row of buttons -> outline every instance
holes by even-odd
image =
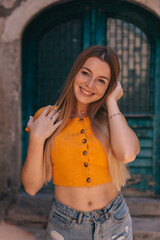
[[[86,180],[88,183],[91,182],[91,178],[88,177]],[[84,138],[82,141],[82,143],[86,143],[87,141],[88,140]],[[83,151],[83,155],[86,156],[87,155],[87,151]],[[85,167],[88,167],[88,163],[86,161],[84,164]],[[79,132],[83,134],[84,132],[85,134],[85,130],[83,129]],[[80,121],[83,121],[83,119],[80,119]]]

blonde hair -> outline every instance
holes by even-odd
[[[105,101],[108,95],[112,92],[116,85],[120,70],[119,62],[117,56],[111,48],[103,46],[98,45],[94,45],[85,49],[78,57],[74,63],[68,76],[66,81],[62,92],[60,97],[55,105],[61,110],[58,120],[64,119],[62,123],[56,131],[46,140],[44,148],[44,175],[45,183],[49,182],[52,178],[52,163],[50,154],[54,138],[66,125],[74,110],[76,105],[76,99],[74,93],[74,80],[78,72],[89,57],[98,57],[99,59],[108,63],[110,67],[111,73],[111,79],[108,87],[103,97],[97,101],[90,104],[88,108],[88,112],[91,123],[92,130],[97,138],[101,143],[106,153],[108,158],[110,174],[112,179],[113,184],[116,190],[120,190],[122,186],[126,185],[126,180],[130,177],[129,173],[125,165],[116,159],[115,158],[112,152],[110,141],[110,135],[108,123],[108,116],[105,104]]]

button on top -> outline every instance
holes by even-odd
[[[81,133],[84,133],[86,131],[83,129],[82,128]]]
[[[92,179],[88,178],[86,180],[88,183],[92,181],[90,180]]]
[[[87,155],[87,151],[83,151],[83,155],[87,156],[85,155]]]
[[[88,163],[86,161],[84,164],[85,167],[88,167]]]
[[[88,140],[84,139],[83,138],[82,143],[86,143],[87,141]]]

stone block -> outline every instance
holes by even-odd
[[[0,2],[0,6],[3,6],[5,8],[12,8],[16,1],[17,3],[17,0],[6,0],[8,1],[4,0],[1,0]],[[20,1],[22,0],[18,0]]]
[[[131,215],[136,217],[137,216],[149,216],[160,217],[160,199],[150,198],[141,198],[137,197],[133,198],[127,198],[126,196],[127,203],[129,207]]]

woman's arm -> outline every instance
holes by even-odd
[[[29,130],[29,135],[30,133],[29,139],[27,153],[26,159],[21,171],[20,176],[22,183],[24,186],[26,192],[31,195],[34,195],[40,190],[44,183],[44,164],[43,159],[44,145],[45,141],[58,127],[61,123],[63,121],[60,121],[56,123],[55,122],[58,116],[59,112],[56,113],[55,109],[54,109],[48,113],[50,106],[47,106],[35,121],[32,116],[27,125]]]
[[[115,157],[119,160],[124,163],[127,163],[133,161],[136,157],[140,150],[139,140],[134,132],[128,125],[121,114],[117,115],[113,115],[120,112],[117,102],[121,97],[123,95],[123,91],[120,82],[118,82],[116,87],[113,91],[108,97],[106,101],[106,104],[108,112],[108,117],[110,132],[110,138],[112,150]]]
[[[31,195],[35,195],[41,188],[43,186],[44,180],[43,158],[44,145],[44,141],[33,135],[30,135],[28,145],[27,154],[26,159],[20,174],[21,181],[24,186],[26,192]]]

